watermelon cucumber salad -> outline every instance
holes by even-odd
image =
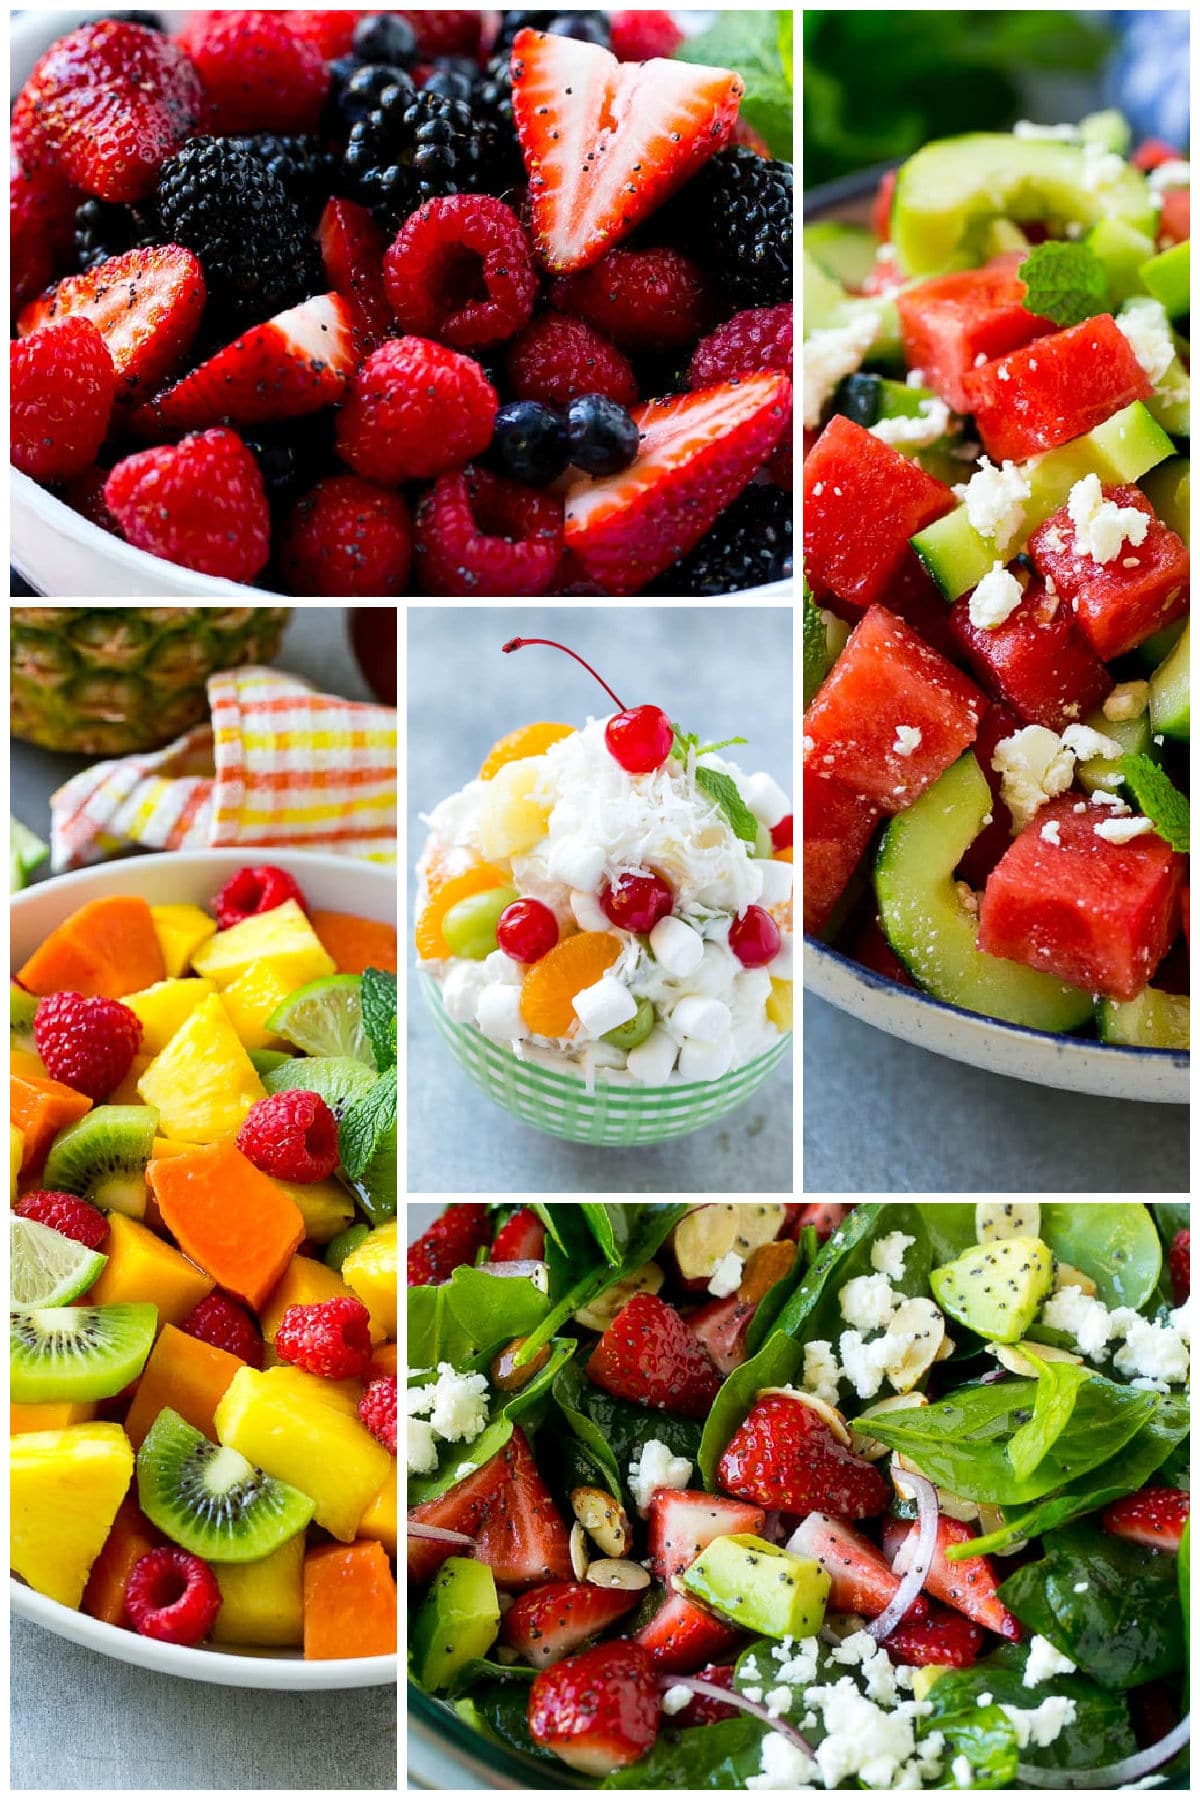
[[[451,1204],[408,1252],[409,1672],[427,1722],[444,1710],[539,1771],[541,1785],[706,1789],[1186,1787],[1190,1296],[1188,1204],[984,1202]]]
[[[1188,1047],[1189,440],[1189,165],[1159,143],[1131,151],[1125,120],[1109,111],[1072,126],[1018,125],[1012,134],[976,134],[927,144],[881,183],[869,227],[827,220],[804,228],[804,874],[805,928],[874,970],[952,1005],[1045,1033],[1094,1033],[1107,1043],[1177,1050]]]

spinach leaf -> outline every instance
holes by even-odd
[[[533,1667],[521,1663],[503,1664],[484,1657],[471,1659],[453,1677],[446,1691],[452,1697],[473,1687],[477,1682],[488,1679],[522,1684],[527,1689],[537,1673]]]
[[[631,1234],[631,1206],[627,1203],[598,1203],[580,1202],[580,1210],[591,1229],[592,1234],[608,1262],[615,1265],[621,1261]]]
[[[554,1752],[539,1746],[529,1733],[527,1717],[528,1695],[524,1686],[513,1682],[493,1679],[479,1684],[471,1695],[460,1698],[454,1704],[454,1709],[465,1722],[481,1735],[561,1772],[564,1765]]]
[[[1150,1212],[1144,1204],[1116,1202],[1083,1206],[1066,1202],[1043,1204],[1041,1211],[1041,1237],[1056,1257],[1090,1276],[1097,1286],[1098,1298],[1111,1309],[1123,1305],[1141,1309],[1156,1291],[1162,1260],[1162,1246]]]
[[[456,1269],[448,1283],[407,1289],[408,1365],[415,1369],[431,1369],[444,1360],[456,1367],[533,1330],[545,1318],[550,1306],[547,1297],[526,1277],[493,1275],[465,1265]]]
[[[755,1719],[743,1716],[704,1726],[661,1731],[653,1749],[635,1764],[609,1775],[602,1784],[606,1788],[629,1788],[640,1789],[681,1788],[695,1791],[744,1790],[749,1777],[760,1773],[763,1741],[768,1729]]]
[[[1184,1666],[1183,1631],[1174,1556],[1131,1543],[1082,1523],[1044,1535],[1045,1558],[1022,1566],[1002,1583],[999,1594],[1024,1625],[1048,1638],[1101,1686],[1119,1692],[1165,1676]],[[1088,1587],[1080,1594],[1075,1589],[1085,1580]]]
[[[578,1343],[573,1339],[554,1340],[548,1361],[520,1390],[500,1398],[484,1431],[470,1443],[447,1443],[440,1452],[438,1469],[427,1477],[410,1477],[408,1487],[410,1505],[416,1505],[441,1496],[459,1480],[458,1471],[466,1462],[476,1469],[505,1448],[512,1434],[513,1424],[540,1406],[548,1396],[559,1372],[574,1354]]]
[[[628,1468],[640,1454],[641,1446],[651,1437],[667,1445],[674,1455],[686,1457],[695,1467],[699,1453],[701,1429],[698,1423],[652,1408],[648,1408],[617,1398],[583,1382],[578,1393],[578,1410],[589,1420],[609,1449],[620,1481],[620,1494],[631,1515],[634,1509],[628,1487]],[[606,1478],[612,1471],[611,1465],[605,1462]]]
[[[975,1205],[971,1202],[915,1202],[915,1209],[921,1217],[928,1235],[933,1268],[953,1261],[976,1244]]]
[[[1018,1480],[1028,1479],[1040,1464],[1066,1428],[1074,1410],[1080,1386],[1091,1378],[1091,1372],[1082,1366],[1059,1362],[1046,1362],[1031,1355],[1037,1374],[1033,1417],[1015,1431],[1008,1445],[1008,1459]]]
[[[531,1357],[540,1346],[558,1333],[574,1314],[625,1275],[634,1273],[654,1256],[673,1227],[689,1209],[689,1202],[648,1204],[639,1218],[619,1263],[593,1262],[569,1286],[555,1280],[555,1262],[551,1259],[551,1285],[556,1301],[543,1323],[529,1335],[522,1351],[522,1361]]]
[[[585,1410],[585,1394],[589,1391],[579,1364],[572,1361],[562,1367],[553,1384],[552,1397],[572,1435],[580,1442],[614,1498],[621,1500],[623,1489],[616,1459],[609,1441]]]
[[[971,1789],[1014,1788],[1017,1784],[1018,1745],[1014,1726],[996,1702],[981,1708],[975,1697],[966,1695],[943,1677],[937,1681],[929,1696],[932,1710],[921,1722],[918,1736],[923,1739],[936,1730],[946,1738],[944,1761],[947,1767],[956,1756],[965,1755],[972,1769]]]
[[[1020,1760],[1044,1768],[1090,1768],[1114,1762],[1134,1752],[1136,1746],[1124,1696],[1108,1692],[1083,1674],[1055,1676],[1054,1692],[1075,1700],[1076,1718],[1051,1744],[1041,1747],[1031,1744],[1020,1752]],[[991,1692],[995,1704],[1030,1709],[1039,1705],[1039,1692],[1022,1686],[1022,1675],[1028,1654],[1028,1645],[1004,1645],[969,1669],[949,1670],[937,1680],[930,1694],[931,1703],[950,1712],[975,1706],[980,1693]],[[929,1725],[941,1729],[931,1714]]]

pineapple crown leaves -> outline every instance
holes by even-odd
[[[369,967],[361,977],[361,1010],[363,1026],[370,1044],[376,1067],[381,1074],[397,1065],[398,1014],[397,981],[395,974]]]
[[[745,804],[735,782],[724,772],[699,765],[698,760],[695,770],[696,785],[724,812],[735,835],[752,845],[757,841],[758,820]],[[701,743],[698,734],[684,732],[672,721],[674,740],[672,756],[685,765],[691,753],[697,758],[729,747],[743,745],[747,739],[737,736],[711,743]]]

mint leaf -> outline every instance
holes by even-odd
[[[732,778],[723,772],[699,765],[696,770],[696,785],[712,799],[724,812],[736,836],[753,845],[757,841],[758,829],[757,819],[745,804]]]
[[[1145,754],[1136,753],[1124,756],[1119,765],[1124,782],[1131,791],[1143,813],[1151,819],[1157,833],[1177,851],[1186,854],[1190,852],[1190,812],[1188,800],[1175,786],[1162,768]]]
[[[350,1106],[342,1119],[339,1129],[339,1155],[343,1167],[350,1180],[358,1180],[367,1169],[381,1140],[396,1122],[398,1107],[398,1091],[396,1077],[390,1072],[381,1076],[370,1089]]]
[[[1061,328],[1076,325],[1106,310],[1109,300],[1107,279],[1103,265],[1086,245],[1079,242],[1053,241],[1034,246],[1017,271],[1028,290],[1022,304],[1024,309],[1039,316],[1048,318]]]
[[[729,69],[740,75],[746,87],[739,114],[765,139],[773,157],[790,162],[792,158],[793,124],[793,52],[792,15],[790,11],[755,10],[720,12],[712,26],[697,37],[687,39],[674,54],[678,60]]]
[[[363,1026],[370,1044],[377,1070],[382,1074],[397,1064],[397,1019],[398,1015],[397,982],[395,974],[369,967],[361,976],[361,1013]]]

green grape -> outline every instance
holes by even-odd
[[[442,922],[443,934],[454,955],[473,960],[484,960],[497,946],[496,925],[501,914],[518,896],[517,890],[509,885],[484,891],[461,900],[447,911]]]
[[[603,1041],[621,1050],[630,1051],[646,1041],[654,1028],[655,1014],[653,1002],[645,997],[638,1001],[637,1013],[632,1018],[603,1035]]]

